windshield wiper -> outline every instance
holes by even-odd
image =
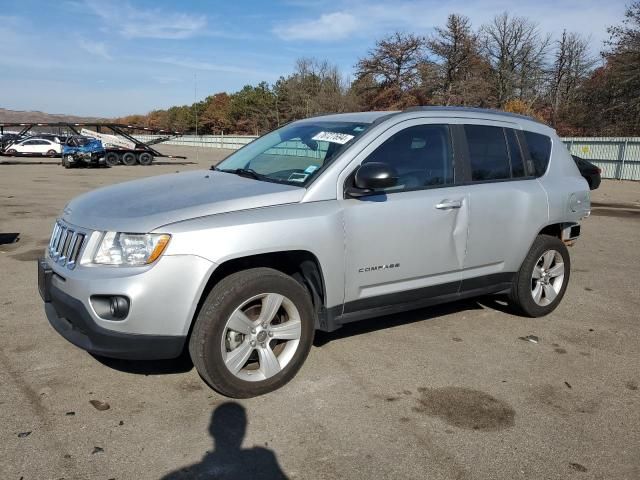
[[[216,171],[227,173],[235,174],[241,176],[258,180],[262,180],[269,177],[260,174],[254,170],[249,168],[225,169],[221,169],[215,168]]]
[[[267,175],[261,174],[250,168],[223,169],[213,166],[211,170],[238,175],[244,177],[267,182],[289,185],[294,185],[294,184],[284,179],[280,179],[271,177]],[[295,186],[301,186],[296,184]]]

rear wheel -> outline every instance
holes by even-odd
[[[218,283],[209,293],[196,320],[189,344],[191,358],[200,375],[216,390],[225,395],[236,398],[249,398],[278,389],[292,379],[305,361],[312,344],[315,326],[312,303],[308,291],[298,282],[289,276],[270,268],[255,268],[230,275]]]
[[[51,157],[53,157],[57,155],[57,152],[55,150],[51,149],[52,150],[47,151],[47,155]]]
[[[554,310],[560,302],[566,290],[570,275],[570,257],[566,246],[559,238],[546,235],[539,235],[535,240],[519,271],[516,276],[510,295],[511,302],[521,311],[528,316],[537,317],[546,315]]]
[[[131,152],[127,152],[122,155],[121,159],[123,164],[127,166],[135,166],[137,163],[136,155],[135,154]]]
[[[153,156],[149,153],[148,152],[144,152],[139,154],[138,159],[139,164],[144,166],[148,166],[152,164],[153,160]]]
[[[107,152],[105,155],[105,161],[108,166],[114,166],[119,165],[120,161],[119,155],[115,152]]]

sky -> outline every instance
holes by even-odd
[[[192,103],[216,92],[238,90],[245,85],[266,81],[271,83],[292,72],[296,58],[312,57],[334,63],[348,76],[353,74],[354,64],[374,46],[376,40],[395,31],[429,35],[438,26],[443,26],[449,13],[465,14],[476,28],[503,11],[529,18],[538,23],[541,31],[557,38],[564,28],[591,37],[596,56],[607,36],[606,27],[622,21],[626,0],[453,0],[335,0],[331,2],[311,0],[256,1],[86,0],[0,0],[0,107],[15,110],[36,110],[48,112],[105,117],[119,116]]]

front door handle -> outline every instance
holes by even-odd
[[[460,200],[443,200],[435,206],[436,209],[445,210],[454,209],[458,209],[462,207],[462,201]]]

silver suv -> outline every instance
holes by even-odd
[[[40,290],[50,324],[70,342],[97,355],[135,359],[173,358],[187,348],[198,372],[216,390],[231,397],[250,397],[278,389],[296,374],[310,351],[315,330],[333,331],[346,323],[473,296],[508,292],[513,306],[527,316],[542,316],[556,308],[566,289],[571,269],[568,248],[580,234],[579,221],[590,213],[589,188],[554,130],[527,117],[479,109],[423,107],[399,112],[372,112],[321,116],[291,123],[250,143],[210,170],[157,176],[95,190],[72,200],[56,223],[45,257],[38,262]]]

